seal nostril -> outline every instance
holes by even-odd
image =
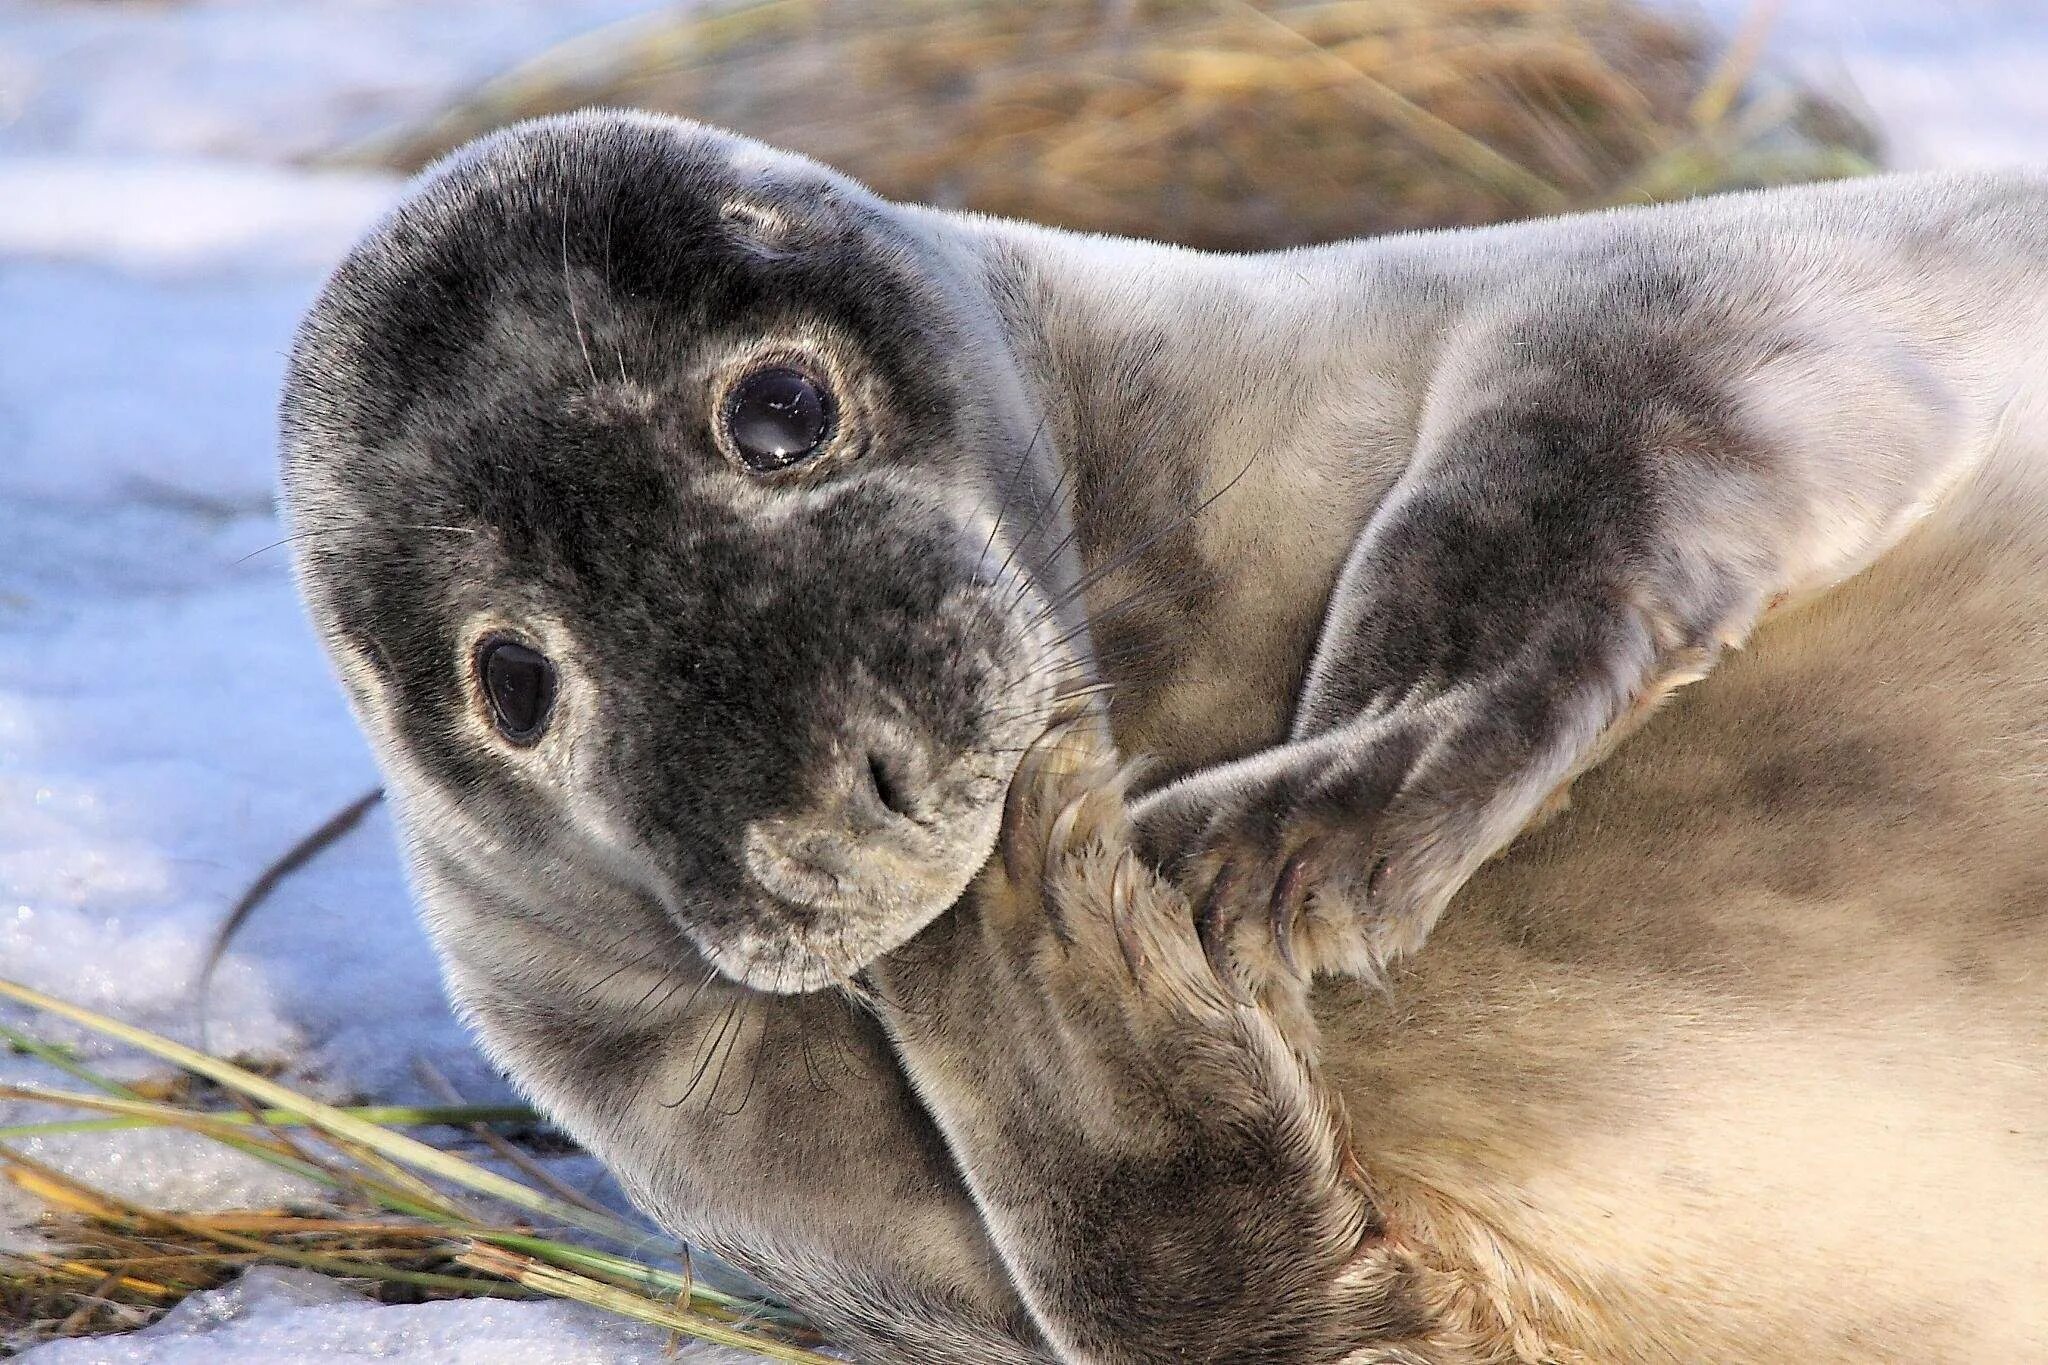
[[[883,806],[894,814],[907,819],[914,818],[915,813],[904,783],[892,769],[892,765],[880,754],[871,752],[868,756],[868,776],[873,789]]]

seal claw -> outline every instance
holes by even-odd
[[[1294,949],[1294,929],[1301,910],[1306,874],[1320,845],[1312,842],[1297,849],[1284,863],[1271,895],[1268,908],[1270,928],[1276,952],[1289,972],[1299,977],[1302,973]]]
[[[1383,888],[1391,859],[1391,854],[1381,854],[1373,860],[1366,882],[1366,898],[1368,902],[1377,900]]]
[[[1085,717],[1067,716],[1048,723],[1026,747],[1011,775],[1005,794],[999,841],[1004,870],[1013,883],[1022,884],[1026,874],[1028,844],[1025,837],[1028,827],[1024,812],[1043,803],[1048,795],[1045,764],[1055,760],[1059,748]],[[1040,851],[1049,858],[1057,850],[1053,839]]]
[[[1240,874],[1234,861],[1226,860],[1213,878],[1197,912],[1196,926],[1205,956],[1218,983],[1222,985],[1236,1003],[1246,1006],[1255,1003],[1240,978],[1227,946],[1229,935],[1236,922],[1236,915],[1230,904]]]

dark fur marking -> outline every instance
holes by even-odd
[[[981,358],[960,344],[961,303],[881,209],[849,201],[827,179],[749,184],[729,171],[721,139],[622,121],[598,135],[540,124],[463,152],[339,271],[302,335],[285,420],[296,450],[348,451],[348,468],[301,472],[346,500],[354,545],[308,549],[336,566],[322,575],[336,626],[390,658],[407,742],[452,790],[502,811],[538,808],[509,790],[522,782],[461,725],[465,613],[542,609],[571,623],[604,622],[604,635],[574,640],[577,663],[604,714],[614,773],[642,775],[629,809],[660,821],[639,831],[701,896],[700,922],[733,924],[740,828],[803,801],[852,710],[886,705],[944,752],[972,748],[1002,701],[976,656],[1005,650],[1002,617],[945,605],[973,576],[973,535],[934,504],[868,481],[831,489],[809,514],[758,526],[732,510],[738,475],[713,448],[701,357],[721,342],[812,323],[859,342],[858,362],[881,397],[854,472],[913,466],[938,485],[972,473],[995,432],[977,404]],[[454,538],[404,529],[420,522],[471,528],[482,535]],[[779,225],[781,250],[761,251],[762,213]],[[857,695],[852,677],[876,679],[886,696]],[[757,218],[738,223],[731,206],[752,203]]]

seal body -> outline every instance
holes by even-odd
[[[668,1226],[768,1279],[868,1358],[968,1360],[1927,1360],[2042,1356],[2043,1071],[2044,580],[2048,572],[2048,181],[2029,174],[1907,177],[1255,257],[1216,257],[886,204],[820,167],[705,128],[623,115],[515,128],[452,158],[337,271],[300,337],[286,399],[286,480],[307,600],[386,770],[451,989],[497,1058]],[[1079,707],[1107,722],[1072,745],[1151,757],[1136,779],[1024,754]]]

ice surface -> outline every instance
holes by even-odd
[[[0,7],[0,152],[147,153],[283,160],[336,151],[399,121],[429,116],[450,97],[562,38],[658,7],[647,0],[194,0],[174,4],[36,3],[17,0]]]
[[[157,4],[0,0],[0,973],[191,1040],[201,1031],[192,977],[217,918],[262,865],[377,779],[295,603],[272,501],[273,407],[293,324],[331,261],[400,191],[392,177],[310,170],[299,164],[418,114],[552,40],[654,8],[644,0],[207,0]],[[505,1094],[448,1013],[381,811],[277,894],[228,956],[208,1012],[211,1045],[284,1064],[286,1080],[332,1097],[422,1098],[410,1064],[423,1056],[479,1101]],[[1787,0],[1777,50],[1870,105],[1906,165],[2048,156],[2048,30],[2039,0]],[[557,1305],[470,1303],[384,1308],[316,1278],[262,1271],[241,1289],[207,1296],[151,1332],[40,1349],[36,1363],[122,1362],[659,1360],[660,1338]],[[292,1191],[273,1169],[174,1133],[42,1139],[31,1150],[93,1179],[158,1202],[202,1208],[275,1202]],[[61,1079],[32,1063],[0,1054],[0,1081]],[[26,1207],[0,1198],[0,1237],[18,1235]],[[51,1036],[104,1056],[88,1034],[38,1025]],[[9,1104],[0,1124],[52,1116]],[[1703,0],[1724,19],[1751,0]]]
[[[285,1080],[333,1099],[427,1100],[412,1063],[425,1059],[475,1101],[510,1097],[449,1013],[381,810],[284,888],[243,931],[201,1011],[193,981],[219,917],[265,863],[378,779],[296,603],[274,502],[274,410],[292,330],[328,267],[401,191],[399,178],[298,168],[285,158],[332,147],[436,101],[540,43],[647,6],[577,0],[0,6],[0,974],[190,1041],[283,1066]],[[661,1360],[664,1337],[564,1305],[484,1302],[382,1307],[319,1277],[260,1273],[245,1289],[206,1296],[158,1327],[129,1337],[50,1345],[36,1361],[604,1361]],[[27,1139],[26,1151],[116,1192],[188,1209],[271,1205],[308,1192],[276,1169],[182,1133],[140,1132]],[[154,1070],[83,1031],[34,1020],[35,1029],[127,1080]],[[0,1082],[72,1083],[30,1060],[0,1054]],[[23,1242],[31,1205],[0,1191],[0,1241]],[[556,1173],[587,1187],[597,1174],[587,1158],[557,1158]],[[59,1116],[45,1107],[3,1104],[0,1125]],[[711,1349],[686,1359],[739,1359]]]
[[[424,1057],[477,1101],[509,1095],[449,1014],[381,812],[284,889],[249,926],[221,969],[202,1021],[193,980],[218,919],[262,865],[378,779],[297,606],[273,501],[275,403],[291,333],[326,269],[401,189],[395,176],[306,171],[276,161],[291,139],[328,146],[347,133],[367,67],[379,68],[380,90],[444,94],[536,42],[624,12],[622,4],[475,4],[16,5],[0,8],[0,974],[191,1041],[285,1065],[286,1079],[333,1098],[425,1099],[411,1066]],[[28,1151],[120,1192],[193,1208],[272,1203],[295,1192],[286,1176],[212,1144],[169,1132],[30,1140]],[[38,1032],[102,1059],[109,1051],[90,1034],[36,1020]],[[257,140],[216,146],[190,133],[202,113]],[[64,1081],[36,1063],[0,1055],[0,1081]],[[0,1105],[0,1124],[56,1117],[50,1109]],[[0,1194],[0,1224],[18,1224],[28,1210],[18,1195]],[[132,1079],[150,1067],[126,1056],[102,1065]]]
[[[670,1356],[662,1331],[632,1326],[574,1304],[453,1301],[398,1308],[375,1305],[325,1277],[294,1270],[260,1268],[228,1288],[191,1298],[160,1322],[128,1337],[53,1342],[20,1356],[24,1365],[311,1365],[372,1360],[420,1365],[658,1365],[670,1359],[709,1365],[732,1354],[700,1346],[683,1346]]]

